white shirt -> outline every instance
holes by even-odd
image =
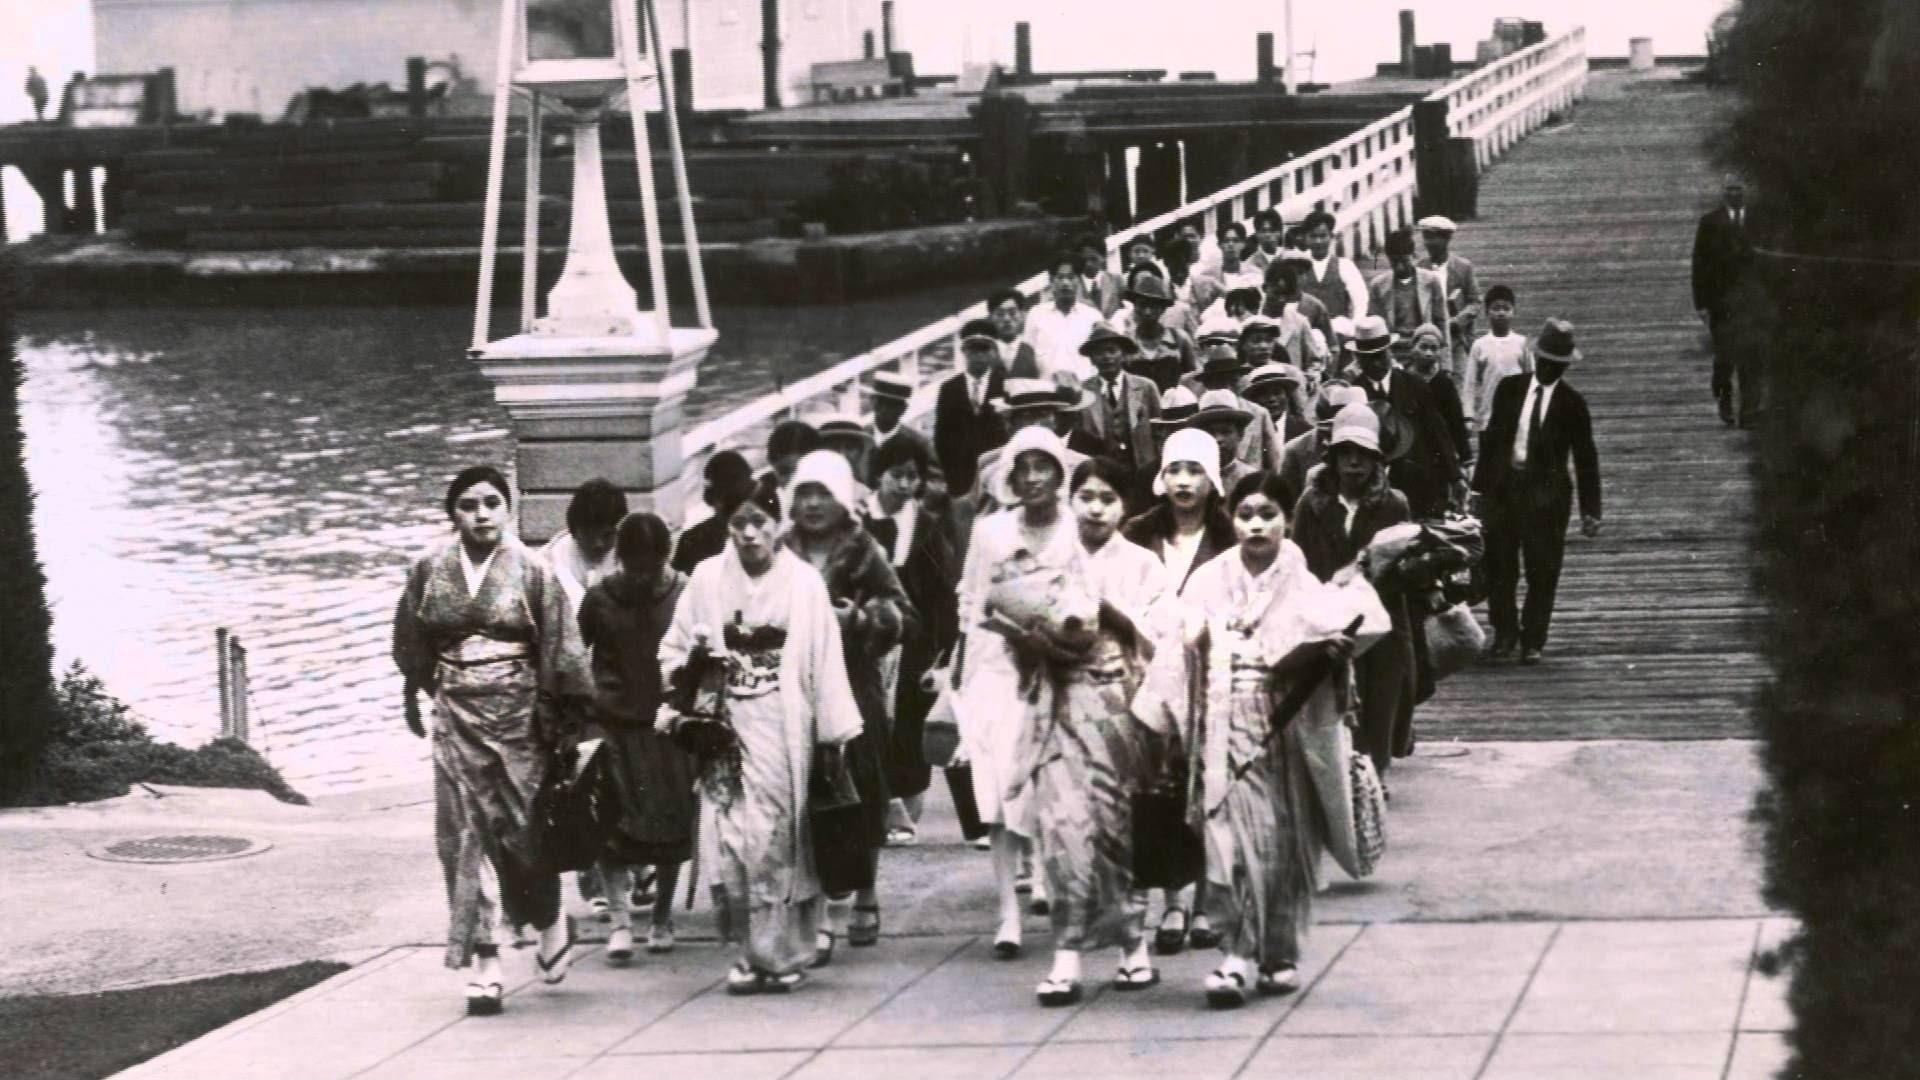
[[[559,581],[572,609],[577,613],[582,605],[586,591],[617,569],[617,561],[611,550],[597,561],[588,558],[570,532],[563,532],[543,547],[541,553]]]
[[[885,510],[877,493],[867,499],[864,505],[864,511],[869,520],[876,521],[890,519],[895,523],[895,539],[889,551],[890,562],[896,567],[904,566],[912,548],[917,520],[915,503],[910,500],[904,503],[900,511],[890,515]]]
[[[1513,375],[1527,372],[1527,338],[1523,335],[1511,332],[1501,337],[1490,333],[1480,336],[1472,344],[1460,388],[1469,417],[1478,431],[1484,429],[1490,420],[1495,390],[1500,381]]]
[[[1537,396],[1540,420],[1543,424],[1550,405],[1551,396],[1559,381],[1542,385],[1537,378],[1530,382],[1528,392],[1523,402],[1513,446],[1512,465],[1517,468],[1522,467],[1527,463],[1529,452],[1530,420]]]
[[[464,580],[471,600],[477,597],[492,562],[499,549],[498,542],[483,561],[476,565],[471,560],[463,544],[461,548],[461,565]]]
[[[1368,314],[1370,298],[1366,282],[1355,264],[1349,259],[1339,256],[1330,249],[1326,259],[1314,259],[1309,252],[1308,258],[1312,266],[1313,277],[1317,280],[1324,279],[1329,261],[1333,262],[1337,273],[1348,294],[1351,311],[1348,317],[1356,321]]]
[[[1359,508],[1359,504],[1357,500],[1350,499],[1343,495],[1337,495],[1338,500],[1345,512],[1345,519],[1344,528],[1350,537],[1352,531],[1355,517]]]
[[[1084,380],[1095,374],[1091,361],[1078,351],[1104,316],[1097,308],[1078,301],[1064,313],[1050,300],[1028,312],[1024,337],[1034,350],[1039,373],[1044,378],[1062,370],[1070,372],[1078,380]]]
[[[1176,583],[1176,591],[1183,587],[1192,567],[1205,530],[1197,529],[1189,534],[1183,534],[1176,528],[1164,545],[1163,560],[1170,573],[1172,581]]]

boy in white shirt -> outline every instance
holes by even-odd
[[[1526,336],[1512,333],[1511,326],[1516,307],[1515,291],[1505,285],[1494,285],[1485,293],[1484,306],[1490,331],[1473,341],[1461,386],[1464,407],[1475,431],[1483,430],[1491,414],[1494,389],[1506,376],[1531,371]]]

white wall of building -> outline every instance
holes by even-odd
[[[309,87],[343,88],[360,81],[404,88],[406,58],[457,59],[463,74],[490,88],[496,60],[498,0],[93,0],[98,72],[140,73],[170,66],[177,70],[179,106],[186,114],[252,112],[277,120],[293,95]],[[696,104],[701,109],[758,108],[761,103],[761,0],[656,0],[667,49],[681,46],[690,33],[693,42]],[[880,0],[781,0],[783,100],[790,105],[804,102],[811,63],[859,57],[863,30],[879,32]]]

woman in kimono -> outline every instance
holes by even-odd
[[[561,912],[558,876],[535,870],[528,812],[563,724],[562,711],[583,708],[591,687],[570,604],[554,572],[507,533],[511,495],[506,479],[492,467],[476,466],[459,472],[447,489],[444,506],[458,539],[412,566],[395,616],[394,656],[408,689],[409,723],[417,736],[428,733],[410,707],[414,690],[426,690],[433,702],[431,735],[436,807],[435,840],[448,896],[451,917],[445,965],[468,974],[466,998],[471,1015],[500,1013],[505,979],[498,961],[496,900],[482,884],[489,872],[498,877],[498,903],[508,925],[539,929],[538,970],[546,982],[563,980],[575,955],[573,920]]]
[[[1166,568],[1170,589],[1182,594],[1198,569],[1234,545],[1234,531],[1225,508],[1226,490],[1221,479],[1222,452],[1219,443],[1202,429],[1181,427],[1168,436],[1161,452],[1161,467],[1151,490],[1160,501],[1156,506],[1126,522],[1122,529],[1124,538],[1157,557]],[[1194,948],[1209,948],[1219,943],[1207,915],[1203,887],[1196,883],[1167,896],[1153,947],[1163,955],[1179,954],[1191,943]],[[1153,771],[1163,766],[1167,747],[1152,747]]]
[[[1357,648],[1388,629],[1387,615],[1362,576],[1348,575],[1339,586],[1322,583],[1309,571],[1300,550],[1287,540],[1280,482],[1267,473],[1243,478],[1230,501],[1238,546],[1197,571],[1184,596],[1183,647],[1160,650],[1132,709],[1151,728],[1180,738],[1191,760],[1189,818],[1204,839],[1211,911],[1220,924],[1222,963],[1205,979],[1206,1000],[1216,1008],[1244,1005],[1250,990],[1280,995],[1297,989],[1301,938],[1309,927],[1321,850],[1330,840],[1328,822],[1351,821],[1346,757],[1350,750],[1338,702],[1346,663]],[[1275,715],[1276,707],[1311,691],[1292,718]]]
[[[1294,516],[1294,537],[1313,575],[1325,581],[1353,562],[1379,531],[1411,519],[1406,497],[1390,486],[1380,449],[1378,417],[1369,405],[1344,406],[1335,418],[1324,463],[1311,471]],[[1392,634],[1358,661],[1355,668],[1360,697],[1360,742],[1383,780],[1393,758],[1412,751],[1416,680],[1414,635],[1404,594],[1383,582],[1380,597],[1393,619]]]
[[[1022,924],[1017,879],[1025,841],[1035,835],[1030,785],[1026,781],[1030,710],[1052,708],[1046,685],[1022,671],[1015,649],[989,599],[993,586],[1017,566],[1027,571],[1071,570],[1081,559],[1077,530],[1064,508],[1070,453],[1056,434],[1043,426],[1019,430],[1005,446],[997,476],[984,479],[1012,509],[977,519],[968,548],[960,586],[959,608],[964,644],[955,709],[961,732],[960,755],[971,764],[975,797],[981,822],[989,825],[999,919],[992,948],[996,959],[1011,960],[1022,955]]]
[[[825,582],[839,627],[846,661],[846,675],[861,716],[862,732],[847,745],[847,763],[861,798],[866,835],[862,839],[874,864],[885,841],[889,800],[883,758],[890,737],[890,686],[881,665],[897,646],[914,615],[886,553],[865,530],[855,512],[859,506],[856,482],[848,459],[830,449],[808,453],[798,462],[786,500],[792,526],[783,539],[785,548],[815,570]],[[876,889],[870,885],[852,897],[832,897],[816,943],[816,967],[831,963],[838,932],[845,930],[849,944],[860,948],[878,943],[881,918]]]
[[[1084,587],[1101,603],[1098,631],[1086,653],[1062,655],[1048,663],[1055,691],[1052,713],[1034,717],[1031,783],[1048,884],[1055,948],[1053,969],[1035,991],[1042,1006],[1069,1005],[1081,1000],[1081,956],[1087,949],[1116,948],[1120,952],[1115,990],[1141,990],[1158,982],[1144,928],[1145,894],[1133,888],[1131,796],[1144,769],[1143,729],[1128,711],[1153,650],[1148,612],[1168,593],[1166,567],[1151,554],[1118,535],[1128,472],[1112,460],[1096,457],[1077,466],[1068,488],[1082,553],[1077,572]]]
[[[673,545],[667,526],[652,513],[635,513],[619,521],[613,545],[619,568],[587,590],[579,617],[582,640],[590,649],[595,689],[594,720],[619,801],[607,850],[597,866],[612,924],[604,955],[611,964],[624,964],[633,954],[629,893],[633,883],[631,867],[651,867],[654,872],[654,897],[647,951],[661,954],[675,947],[671,914],[680,864],[692,858],[697,812],[691,760],[664,734],[653,729],[662,695],[657,651],[688,578],[666,564]]]
[[[678,676],[695,677],[693,658],[705,657],[719,664],[717,720],[730,730],[738,751],[703,766],[698,784],[713,807],[720,876],[734,905],[732,925],[745,927],[743,955],[726,977],[728,993],[786,992],[800,986],[813,959],[824,900],[815,870],[806,810],[813,752],[817,745],[842,746],[861,732],[861,715],[848,680],[834,608],[819,574],[777,542],[778,498],[768,485],[730,514],[728,548],[695,568],[658,652],[663,677],[671,686]],[[671,732],[692,720],[674,711],[675,694],[662,708],[661,724]]]

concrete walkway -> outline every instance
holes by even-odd
[[[894,938],[871,950],[849,951],[792,997],[730,998],[718,984],[728,956],[710,944],[614,969],[590,952],[559,988],[533,982],[527,951],[508,959],[516,984],[500,1018],[466,1019],[435,948],[401,948],[126,1074],[130,1080],[357,1079],[369,1080],[611,1080],[639,1075],[728,1080],[843,1077],[1285,1077],[1387,1080],[1531,1080],[1614,1077],[1638,1080],[1764,1080],[1784,1061],[1782,980],[1755,973],[1752,960],[1787,929],[1778,919],[1321,925],[1310,941],[1302,993],[1232,1011],[1206,1010],[1197,987],[1216,954],[1164,957],[1162,986],[1136,995],[1097,988],[1077,1008],[1041,1009],[1031,999],[1047,961],[995,962],[982,935]],[[1089,965],[1089,975],[1108,975],[1105,957]]]

